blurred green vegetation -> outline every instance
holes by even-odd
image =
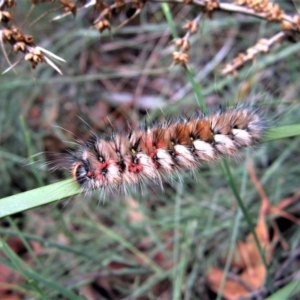
[[[0,199],[63,180],[64,174],[49,171],[47,161],[55,158],[46,152],[63,153],[75,147],[74,139],[86,139],[92,130],[105,133],[111,124],[119,131],[130,125],[134,129],[145,119],[161,118],[167,115],[189,114],[200,108],[202,100],[212,112],[220,106],[232,106],[238,103],[252,103],[261,108],[272,127],[299,123],[300,117],[299,103],[300,89],[298,82],[300,68],[299,57],[300,42],[284,43],[243,68],[236,77],[220,75],[220,69],[240,52],[255,44],[260,37],[270,37],[278,30],[277,25],[249,17],[218,12],[210,19],[201,19],[198,32],[191,37],[189,73],[179,66],[172,67],[173,37],[166,15],[168,11],[158,3],[149,3],[138,18],[119,30],[99,32],[91,27],[94,16],[93,10],[85,10],[55,22],[49,22],[59,12],[51,10],[51,2],[31,8],[30,1],[20,1],[13,11],[15,23],[34,36],[37,44],[65,59],[67,63],[59,67],[65,75],[61,76],[44,63],[35,70],[30,70],[30,64],[22,61],[12,71],[0,76]],[[87,299],[213,299],[220,298],[207,288],[205,275],[211,266],[220,265],[220,257],[235,247],[236,241],[245,239],[250,230],[232,191],[224,165],[220,163],[204,166],[193,175],[182,173],[179,178],[166,180],[162,192],[158,186],[147,185],[131,190],[129,195],[110,193],[104,198],[97,191],[72,197],[1,220],[1,264],[17,270],[21,277],[9,286],[12,292],[26,299],[76,299],[78,294]],[[252,221],[256,222],[261,202],[247,171],[247,163],[253,162],[259,179],[273,205],[299,191],[299,165],[300,137],[292,137],[263,144],[257,148],[243,151],[239,159],[228,161],[234,183]],[[276,247],[269,269],[268,283],[290,254],[299,249],[300,232],[297,225],[279,218],[276,223],[289,248]],[[182,26],[198,14],[194,6],[168,5],[177,35],[183,35]],[[15,236],[22,240],[24,251],[18,255],[7,246]],[[294,12],[300,5],[298,1],[276,1],[287,11]],[[296,259],[282,278],[295,273],[300,268]],[[299,202],[287,210],[299,217]],[[2,71],[9,67],[3,55],[0,60]],[[13,63],[16,59],[5,46]],[[137,212],[132,207],[133,202],[138,206]]]

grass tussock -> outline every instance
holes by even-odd
[[[2,71],[0,89],[0,198],[16,195],[25,207],[17,214],[1,219],[0,299],[12,295],[17,299],[223,299],[299,299],[299,169],[299,138],[297,132],[299,121],[299,73],[298,10],[300,3],[296,1],[176,1],[165,3],[150,1],[1,1],[1,48],[0,65]],[[127,195],[111,193],[103,197],[97,192],[62,198],[70,183],[61,172],[50,172],[47,163],[75,148],[74,139],[88,139],[92,130],[101,133],[113,129],[122,130],[127,126],[137,128],[140,123],[167,115],[187,115],[199,108],[214,110],[222,106],[233,106],[238,103],[255,104],[264,112],[271,128],[287,126],[277,133],[277,138],[242,153],[239,159],[204,165],[194,174],[186,173],[164,182],[164,192],[157,186],[147,185],[131,190]],[[26,211],[29,206],[37,206],[47,201],[52,203]],[[51,190],[52,183],[59,189]],[[24,192],[35,191],[34,196]],[[60,58],[67,62],[60,65]]]

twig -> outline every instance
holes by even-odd
[[[269,52],[271,46],[282,41],[287,35],[287,32],[281,31],[271,38],[269,39],[260,39],[257,43],[256,45],[247,49],[246,54],[242,53],[239,54],[231,63],[226,65],[222,71],[221,74],[226,75],[232,73],[233,73],[247,62],[252,60],[260,53],[265,53]]]
[[[263,210],[262,208],[261,213],[264,214],[268,214],[272,212],[295,223],[300,225],[300,220],[294,216],[282,210],[281,208],[274,206],[271,205],[269,200],[264,190],[255,173],[254,169],[253,164],[249,163],[248,166],[248,170],[251,180],[255,186],[261,198]]]
[[[241,276],[237,275],[233,274],[235,273],[229,273],[231,272],[227,273],[227,279],[229,279],[240,284],[241,285],[248,291],[250,292],[254,292],[255,290],[255,288],[244,279]]]
[[[290,255],[286,261],[284,262],[276,273],[274,279],[275,277],[275,281],[276,280],[280,279],[283,275],[286,269],[288,269],[292,263],[296,259],[300,256],[300,248],[297,249],[297,250],[290,254]]]

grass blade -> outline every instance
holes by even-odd
[[[83,300],[82,297],[76,295],[73,291],[69,290],[58,283],[48,278],[48,279],[45,278],[38,273],[27,264],[7,245],[5,241],[0,238],[0,248],[7,257],[9,261],[5,264],[18,271],[26,280],[28,285],[29,285],[33,292],[37,293],[41,299],[50,299],[44,292],[40,286],[40,284],[44,285],[56,291],[60,294],[66,297],[66,299],[79,300]]]
[[[267,298],[266,299],[266,300],[270,300],[287,299],[292,299],[290,298],[300,293],[300,279],[293,281],[288,284],[273,294]]]
[[[56,183],[52,184],[22,193],[4,198],[0,200],[0,218],[33,208],[39,206],[43,205],[59,200],[78,194],[81,192],[80,188],[76,184],[73,179],[69,179]]]
[[[291,125],[274,128],[269,129],[267,133],[265,139],[264,137],[264,142],[267,142],[280,139],[291,137],[295,136],[300,135],[300,124],[294,124],[296,125]]]

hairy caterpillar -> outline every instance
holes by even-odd
[[[248,147],[260,142],[266,129],[266,123],[257,110],[245,107],[239,107],[229,110],[221,110],[215,114],[207,115],[200,112],[196,113],[190,118],[168,119],[161,123],[157,122],[149,126],[145,126],[136,131],[132,131],[127,134],[121,133],[113,133],[103,137],[95,134],[90,140],[81,144],[78,150],[70,153],[70,170],[73,177],[83,190],[88,191],[93,189],[106,188],[112,189],[140,183],[146,180],[161,182],[161,177],[165,175],[171,175],[183,169],[192,170],[197,168],[201,163],[214,161],[223,156],[236,156],[241,148]]]

